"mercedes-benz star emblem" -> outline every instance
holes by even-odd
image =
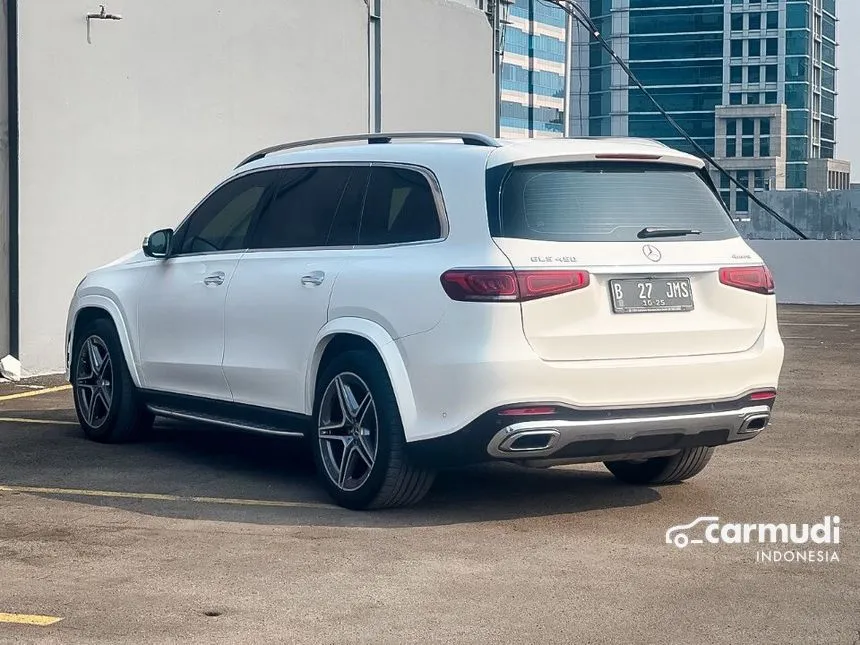
[[[660,251],[655,247],[651,245],[644,245],[642,249],[643,253],[646,257],[648,259],[653,262],[658,262],[662,259],[662,255]]]

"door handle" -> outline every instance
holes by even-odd
[[[216,272],[204,278],[203,283],[207,286],[219,286],[223,284],[226,275],[222,272]]]
[[[322,271],[315,271],[305,275],[301,277],[301,284],[304,286],[318,286],[322,284],[325,278],[325,273]]]

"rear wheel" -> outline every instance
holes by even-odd
[[[375,353],[365,350],[353,350],[336,357],[319,377],[315,405],[316,435],[311,443],[317,468],[326,490],[339,505],[353,509],[367,509],[404,506],[416,503],[427,493],[434,479],[434,472],[413,465],[406,454],[404,433],[398,407],[385,366]]]
[[[76,332],[71,375],[75,408],[81,426],[86,436],[93,440],[106,443],[119,443],[135,440],[152,426],[153,416],[143,405],[129,373],[114,325],[108,319],[100,318],[86,324]]]
[[[710,460],[714,451],[714,447],[698,447],[683,450],[675,455],[664,457],[659,457],[637,461],[623,461],[605,462],[605,466],[616,478],[627,483],[636,484],[667,484],[676,483],[691,478],[703,470]]]

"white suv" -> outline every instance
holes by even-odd
[[[734,228],[700,159],[651,141],[631,139],[497,140],[473,133],[399,133],[341,137],[279,146],[251,155],[174,230],[158,230],[145,239],[142,250],[87,275],[76,290],[67,321],[67,370],[80,423],[90,439],[114,442],[130,440],[151,425],[154,414],[271,434],[305,437],[310,442],[323,484],[338,504],[355,509],[413,504],[427,492],[438,467],[495,460],[538,466],[601,461],[626,483],[655,484],[680,481],[702,471],[715,447],[752,438],[768,425],[783,359],[771,273]]]

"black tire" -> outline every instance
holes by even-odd
[[[676,483],[691,478],[701,472],[709,462],[714,451],[714,447],[697,447],[683,450],[676,455],[652,458],[642,461],[625,461],[605,462],[605,466],[618,479],[626,483],[651,485],[668,484]]]
[[[91,440],[103,443],[123,443],[137,440],[151,428],[154,417],[144,406],[131,378],[117,333],[112,321],[101,317],[86,324],[76,332],[72,356],[71,377],[75,407],[79,422],[86,436]],[[99,351],[105,351],[109,362],[110,373],[100,380],[90,368],[90,354],[83,349],[90,343]],[[106,381],[108,389],[102,391],[98,403],[93,403],[95,388],[101,389]],[[94,380],[100,382],[99,386],[88,384]],[[103,402],[110,398],[109,405]]]
[[[350,350],[334,358],[318,378],[314,407],[314,423],[311,429],[310,444],[319,476],[326,490],[336,503],[347,508],[359,510],[399,507],[415,504],[425,496],[434,481],[435,472],[412,464],[406,453],[406,443],[399,410],[386,368],[377,353],[365,350]],[[353,385],[348,387],[359,388],[365,386],[371,397],[368,407],[373,412],[376,430],[375,454],[371,456],[372,466],[367,467],[367,461],[357,462],[363,470],[364,480],[353,490],[346,490],[337,483],[331,465],[338,461],[339,440],[341,434],[348,441],[348,431],[341,428],[328,434],[329,440],[321,439],[321,427],[332,424],[332,416],[328,407],[323,415],[323,406],[329,406],[330,388],[337,388],[337,378],[352,380]],[[344,465],[343,456],[349,444],[343,443],[343,450],[340,454],[340,466]]]

